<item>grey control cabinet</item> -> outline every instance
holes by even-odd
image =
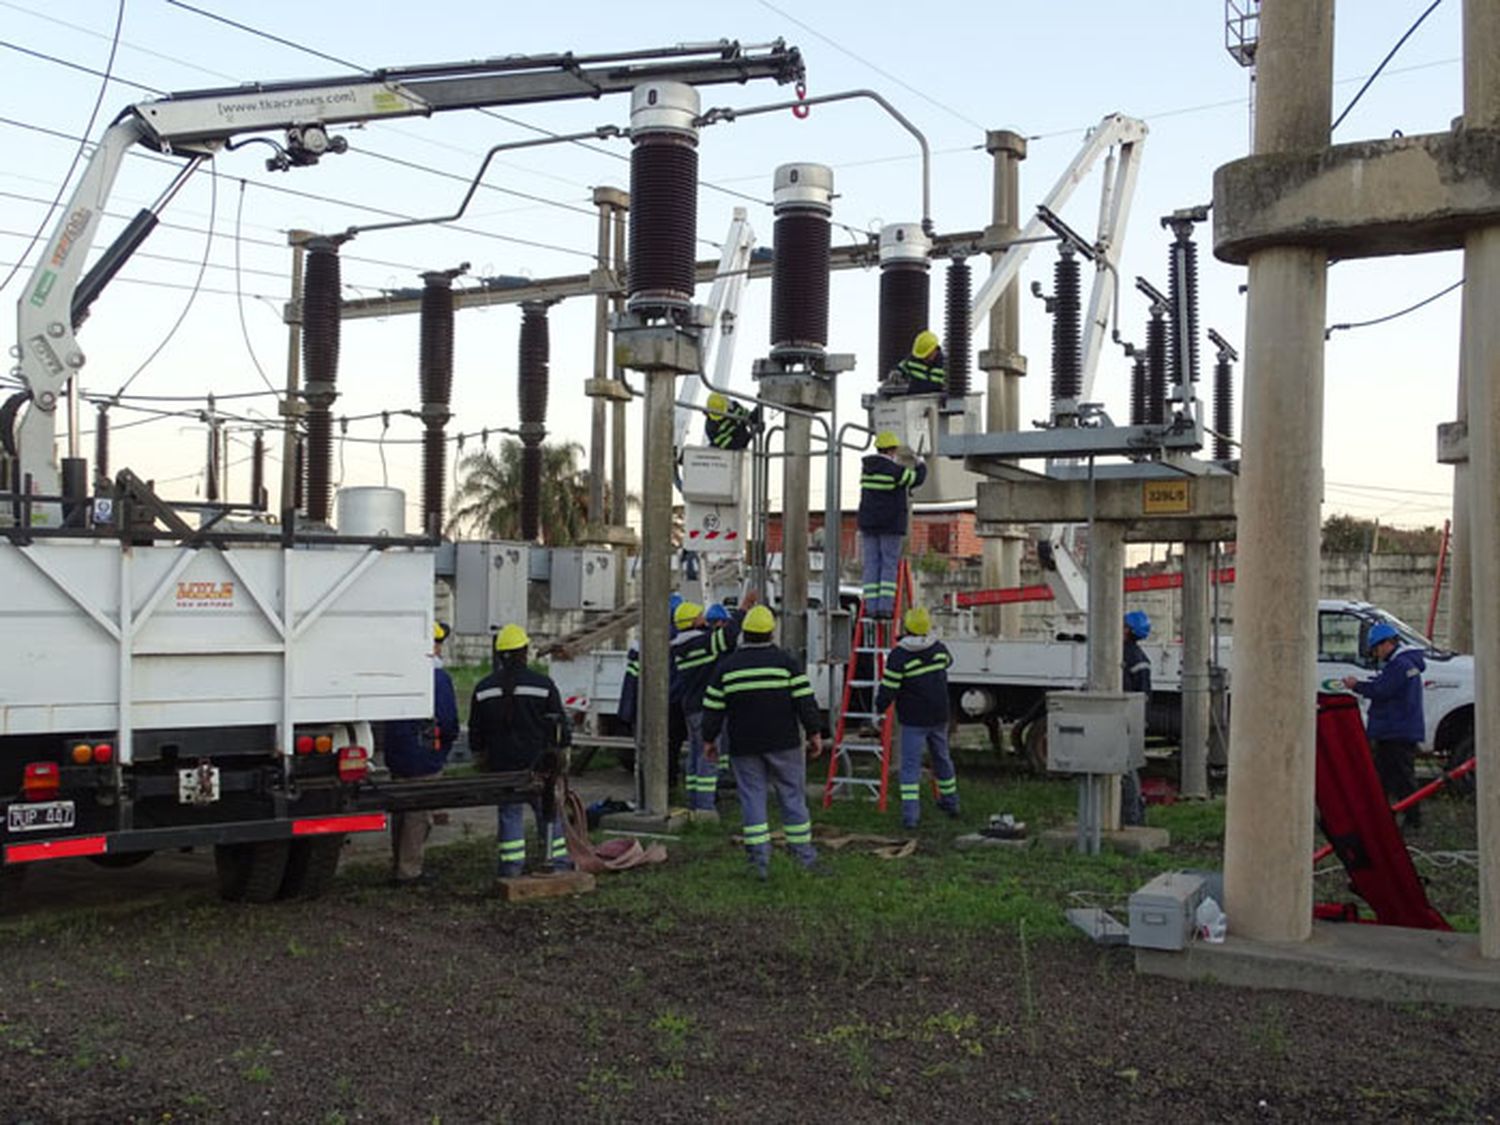
[[[454,582],[454,629],[461,634],[481,634],[494,631],[511,622],[526,624],[528,612],[528,588],[531,548],[529,544],[498,541],[458,542],[455,546]]]

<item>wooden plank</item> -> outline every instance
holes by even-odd
[[[596,877],[591,873],[576,871],[561,871],[554,873],[525,875],[517,877],[497,879],[496,884],[500,897],[509,902],[515,902],[587,893],[596,890]]]

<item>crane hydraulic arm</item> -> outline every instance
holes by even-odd
[[[331,126],[492,106],[597,97],[659,80],[701,85],[769,78],[781,83],[800,80],[804,73],[800,52],[780,41],[748,46],[728,41],[599,55],[552,54],[384,69],[351,77],[257,84],[180,93],[131,105],[117,117],[99,141],[18,302],[18,375],[24,386],[0,420],[11,420],[23,400],[27,411],[14,431],[0,421],[0,446],[20,463],[17,485],[29,477],[33,494],[57,495],[60,475],[53,457],[58,398],[83,367],[86,359],[74,335],[94,299],[156,225],[158,214],[200,162],[241,136],[284,129],[269,166],[275,170],[314,164],[323,153],[344,151],[344,138],[328,134]],[[189,161],[152,207],[141,211],[79,281],[124,154],[137,142],[153,150],[186,157]],[[51,504],[36,509],[50,523]]]

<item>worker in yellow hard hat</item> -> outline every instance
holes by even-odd
[[[894,610],[899,565],[908,523],[908,494],[923,483],[927,472],[925,462],[917,458],[912,465],[904,462],[899,438],[893,431],[883,431],[875,438],[875,452],[864,457],[862,463],[861,496],[857,519],[863,558],[863,614],[878,620],[890,618]]]
[[[802,745],[804,731],[813,758],[822,753],[821,722],[812,687],[797,658],[773,644],[775,617],[767,607],[757,605],[743,617],[741,645],[719,661],[704,696],[703,732],[710,761],[716,758],[727,735],[733,741],[732,765],[742,816],[742,833],[752,876],[767,879],[771,854],[771,834],[767,808],[769,792],[774,789],[779,804],[786,841],[793,858],[807,868],[818,870],[806,795],[806,761]]]
[[[944,394],[947,388],[945,360],[938,336],[930,330],[924,329],[915,337],[909,355],[898,364],[884,388],[888,398],[900,395]]]
[[[732,401],[719,392],[713,392],[708,397],[706,405],[705,439],[709,445],[726,450],[738,450],[746,448],[751,442],[760,411],[753,413],[737,401]]]
[[[511,623],[500,629],[494,640],[494,670],[475,686],[470,707],[470,745],[478,765],[487,772],[527,771],[538,768],[546,755],[571,745],[570,728],[557,686],[549,677],[527,666],[530,638],[520,625]],[[523,874],[526,852],[522,805],[514,802],[499,806],[497,835],[499,852],[498,873],[501,878]],[[531,801],[542,845],[542,865],[555,869],[571,867],[560,813],[544,826],[540,797]]]
[[[949,702],[947,671],[952,662],[951,653],[942,642],[931,636],[931,618],[926,608],[918,606],[908,610],[903,616],[904,636],[887,656],[875,704],[876,713],[882,715],[894,704],[900,727],[899,784],[903,827],[916,829],[920,812],[920,780],[924,754],[929,752],[938,788],[938,809],[956,818],[959,809],[955,767],[948,746]]]
[[[689,750],[686,774],[687,804],[693,819],[712,820],[718,816],[716,804],[718,773],[716,764],[706,756],[703,733],[705,691],[722,656],[735,649],[744,615],[754,609],[759,596],[752,590],[747,593],[738,608],[720,628],[707,627],[704,607],[694,602],[683,602],[675,608],[673,621],[676,630],[669,647],[676,699],[686,722]]]

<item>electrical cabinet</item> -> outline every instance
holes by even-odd
[[[481,634],[494,631],[511,622],[525,623],[528,619],[528,583],[530,575],[532,547],[528,544],[497,541],[458,542],[455,546],[454,582],[454,628],[457,632]]]
[[[1129,897],[1129,944],[1133,947],[1167,950],[1182,950],[1191,939],[1196,923],[1196,912],[1205,895],[1205,881],[1202,876],[1183,872],[1168,872],[1157,876]]]
[[[914,395],[869,399],[870,425],[875,432],[889,431],[895,433],[901,443],[926,460],[927,476],[923,484],[912,492],[912,499],[920,504],[974,500],[979,476],[964,468],[960,460],[942,457],[936,453],[943,438],[952,435],[978,434],[984,431],[981,396]]]
[[[1122,774],[1131,767],[1131,715],[1139,711],[1128,693],[1084,692],[1054,692],[1047,695],[1048,767],[1050,771],[1086,774]]]
[[[551,552],[550,580],[551,584],[550,606],[553,611],[578,610],[610,610],[615,608],[615,589],[614,558],[611,550],[594,548],[553,548]]]
[[[713,447],[685,447],[683,452],[681,489],[685,505],[685,549],[701,553],[737,554],[743,551],[748,536],[743,503],[745,468],[745,450],[721,450]]]

